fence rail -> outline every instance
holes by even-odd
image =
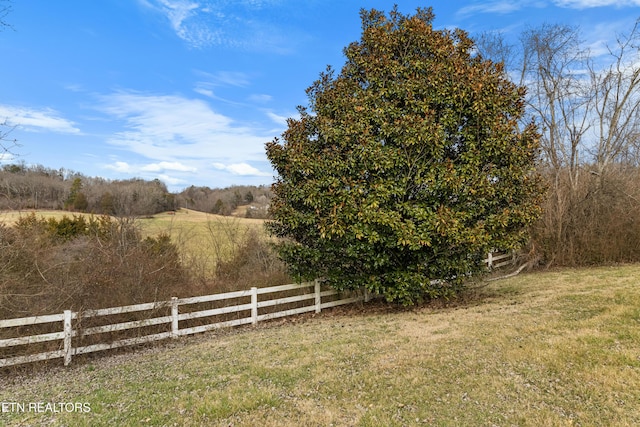
[[[50,329],[57,329],[57,324],[62,330],[31,335],[0,339],[0,350],[18,346],[29,347],[35,344],[59,341],[57,348],[39,353],[8,357],[0,359],[0,368],[39,361],[62,358],[65,366],[70,364],[73,356],[205,332],[215,329],[258,323],[262,321],[310,312],[320,313],[322,309],[368,300],[368,293],[345,296],[334,290],[322,290],[318,280],[311,282],[261,288],[195,297],[176,298],[166,301],[75,312],[67,310],[59,314],[0,320],[0,333],[10,328],[31,327],[35,325],[48,325]],[[161,327],[165,329],[139,336],[115,339],[84,345],[79,341],[102,334],[154,327]],[[83,321],[133,313],[150,312],[152,316],[158,311],[164,314],[152,317],[87,327],[83,327]],[[513,263],[514,255],[510,253],[490,253],[484,261],[489,270]],[[215,302],[223,302],[243,299],[234,305],[189,311],[183,308]],[[185,326],[190,320],[208,318],[204,324]],[[217,316],[238,314],[236,319],[213,320]],[[286,293],[272,299],[259,298],[265,295]],[[299,292],[306,289],[304,294],[289,296],[286,292]],[[306,303],[302,306],[290,307],[293,303]]]
[[[62,358],[65,366],[70,364],[73,356],[112,349],[205,332],[215,329],[250,324],[256,324],[261,321],[314,311],[318,313],[327,308],[364,300],[362,295],[343,297],[335,290],[322,290],[319,281],[308,283],[259,288],[198,297],[176,298],[167,301],[77,312],[66,310],[60,314],[4,320],[0,320],[0,330],[10,328],[43,324],[60,324],[62,331],[4,339],[0,339],[0,349],[18,346],[24,346],[51,341],[60,341],[58,349],[39,353],[0,359],[0,368],[21,364],[58,358]],[[166,331],[83,346],[74,346],[74,338],[147,327],[166,324]],[[83,319],[96,318],[123,314],[162,309],[170,309],[170,314],[138,320],[127,321],[85,328],[78,327]],[[194,305],[216,301],[223,301],[246,298],[252,299],[249,303],[240,303],[212,309],[185,312],[181,309]],[[247,313],[243,317],[188,327],[181,327],[181,323],[190,320],[217,316],[231,313]],[[306,294],[259,300],[260,296],[307,289]],[[277,311],[278,306],[304,301],[311,302],[309,305]],[[277,308],[267,313],[262,312],[267,307]],[[339,299],[326,300],[332,296],[338,296]]]
[[[497,252],[492,252],[488,253],[487,258],[482,261],[487,264],[488,269],[490,270],[513,264],[515,261],[516,253],[512,251],[503,253]]]

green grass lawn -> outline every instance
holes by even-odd
[[[610,268],[582,269],[521,275],[476,289],[457,301],[440,302],[409,310],[386,308],[377,303],[347,311],[342,310],[280,322],[178,340],[151,349],[88,360],[74,359],[74,367],[59,367],[0,379],[0,402],[87,402],[91,413],[34,413],[0,412],[0,425],[151,426],[414,426],[423,425],[450,426],[630,426],[640,424],[640,265]]]

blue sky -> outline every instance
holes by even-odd
[[[360,37],[359,8],[390,10],[394,1],[310,0],[12,0],[12,11],[4,18],[13,28],[0,32],[0,119],[16,127],[10,135],[22,145],[13,150],[16,156],[4,155],[0,161],[43,165],[52,168],[66,168],[91,176],[119,179],[137,177],[162,180],[174,192],[190,186],[224,187],[235,184],[271,184],[274,174],[264,153],[264,144],[284,132],[287,117],[296,116],[296,105],[307,105],[305,90],[329,64],[339,69],[344,62],[341,49]],[[585,43],[596,50],[614,39],[616,32],[629,31],[640,14],[640,0],[457,0],[422,2],[397,0],[401,12],[413,13],[416,7],[434,6],[436,28],[459,27],[473,34],[491,29],[515,38],[525,27],[545,23],[576,24],[584,31]]]

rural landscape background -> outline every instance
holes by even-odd
[[[0,425],[212,425],[335,426],[478,425],[610,425],[631,426],[640,424],[640,199],[640,20],[623,28],[606,44],[586,43],[585,29],[568,24],[542,24],[519,29],[517,37],[506,38],[504,32],[478,31],[469,57],[491,58],[486,67],[528,89],[517,103],[526,113],[518,125],[538,128],[533,175],[541,180],[540,215],[526,230],[526,240],[513,253],[514,265],[467,280],[458,295],[419,298],[411,308],[377,298],[351,306],[146,346],[80,356],[74,366],[64,367],[58,360],[0,369]],[[190,184],[178,190],[158,178],[106,178],[24,161],[17,152],[22,143],[13,136],[19,125],[0,118],[0,320],[129,305],[300,282],[277,254],[278,239],[267,232],[276,202],[286,213],[290,200],[278,200],[271,185],[234,185],[221,188]],[[170,14],[177,35],[192,11],[212,13],[210,8],[180,3],[142,1],[139,8]],[[89,411],[19,412],[13,404],[32,402],[81,402]],[[238,160],[208,163],[216,170],[265,177],[266,173]],[[446,154],[443,170],[452,171],[466,160],[462,135]],[[159,157],[137,171],[156,171],[162,166],[190,174],[198,168]],[[594,3],[577,1],[553,2],[555,8],[616,8],[612,2]],[[11,332],[0,330],[0,343],[6,344],[18,334],[53,333],[27,325]],[[466,10],[487,13],[510,10],[507,2],[497,1]],[[487,189],[500,182],[502,176],[481,169]],[[25,345],[15,352],[12,346],[0,348],[0,358],[21,355]],[[0,23],[6,31],[10,16],[0,0]],[[314,204],[311,193],[297,196],[305,209]],[[198,88],[201,95],[214,98],[215,84]],[[458,194],[435,194],[444,202],[458,203]],[[351,181],[334,187],[351,195],[356,190]],[[637,14],[639,2],[630,1],[618,6]],[[282,169],[307,177],[306,165]],[[260,112],[283,125],[283,118],[269,109]],[[286,125],[295,130],[304,121],[296,114]],[[121,91],[119,100],[145,97],[137,93]],[[135,170],[128,163],[111,159],[120,170]],[[364,173],[366,180],[385,167],[373,166]],[[119,322],[133,322],[141,320],[120,312]],[[417,185],[417,193],[434,193],[428,185]],[[50,350],[50,343],[34,342],[34,349]],[[231,122],[215,116],[228,132]],[[139,130],[149,123],[130,121]],[[131,332],[113,333],[114,341]],[[340,212],[339,203],[325,208]],[[314,223],[309,235],[319,235]],[[383,138],[380,147],[393,145]]]

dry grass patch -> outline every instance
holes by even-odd
[[[181,209],[173,213],[167,213],[157,214],[152,217],[139,219],[138,223],[144,235],[156,235],[162,233],[168,234],[174,243],[179,247],[183,263],[203,282],[210,282],[215,275],[216,266],[221,262],[229,260],[245,242],[249,232],[254,232],[267,238],[263,226],[264,220],[220,216],[192,210]]]
[[[91,414],[0,414],[0,422],[9,425],[112,425],[315,426],[512,425],[522,426],[605,425],[629,426],[640,425],[640,292],[635,282],[640,273],[640,265],[523,275],[475,290],[460,300],[440,302],[411,310],[384,309],[374,303],[366,309],[268,325],[184,340],[131,355],[102,358],[68,369],[55,368],[36,375],[0,379],[0,401],[85,401],[91,403]]]
[[[194,279],[201,284],[212,284],[216,275],[216,267],[221,262],[229,261],[246,242],[250,232],[254,233],[260,238],[267,239],[264,227],[264,219],[241,218],[217,215],[182,208],[174,212],[166,212],[135,219],[135,225],[141,232],[143,237],[153,237],[163,234],[169,235],[180,251],[180,256],[182,264],[191,271]],[[19,218],[33,213],[39,218],[59,220],[65,216],[93,216],[90,214],[51,210],[27,210],[23,211],[0,211],[0,223],[11,225],[15,224]],[[207,292],[214,291],[207,288]]]
[[[64,216],[69,217],[73,215],[90,217],[92,214],[54,210],[12,210],[10,211],[0,211],[0,222],[9,225],[13,225],[22,217],[24,217],[34,213],[38,218],[47,219],[53,218],[59,221]]]

